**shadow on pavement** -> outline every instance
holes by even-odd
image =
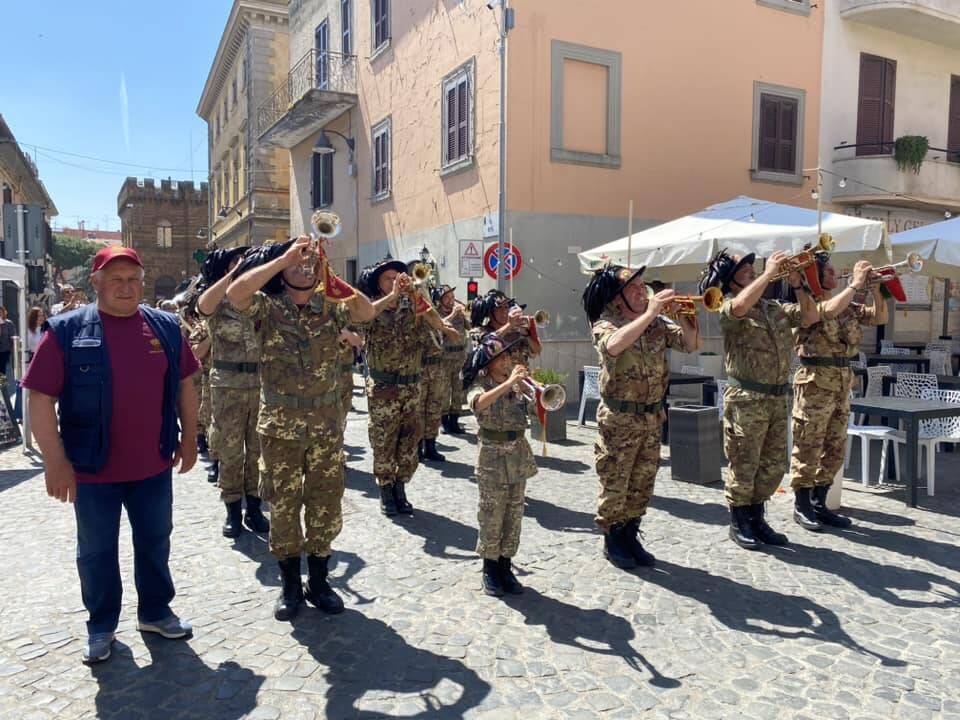
[[[384,696],[411,695],[403,700],[414,706],[401,714],[405,718],[459,718],[482,702],[491,690],[490,685],[462,663],[412,646],[388,624],[348,608],[342,615],[329,619],[316,612],[302,612],[294,619],[292,635],[326,671],[325,680],[329,686],[326,693],[327,705],[322,716],[330,718],[380,718],[388,716],[385,711],[359,708],[357,703],[369,692],[381,691]]]
[[[716,503],[697,503],[682,498],[668,497],[654,494],[649,506],[654,509],[665,512],[676,518],[711,525],[728,525],[730,521],[729,511],[725,505]]]
[[[542,528],[553,531],[587,533],[598,532],[592,514],[574,510],[529,496],[525,497],[525,516],[536,520]]]
[[[34,469],[22,470],[0,470],[0,492],[14,487],[24,482],[43,475],[43,471],[42,466]]]
[[[128,646],[115,642],[112,657],[106,662],[92,667],[91,671],[99,686],[95,701],[97,718],[111,719],[166,717],[187,718],[209,718],[213,720],[232,720],[244,717],[257,707],[256,696],[265,678],[231,661],[222,663],[215,669],[207,667],[187,641],[174,641],[143,635],[150,655],[150,665],[138,667]]]
[[[910,558],[917,558],[956,572],[960,572],[960,551],[958,547],[960,540],[953,542],[942,542],[913,536],[884,529],[858,527],[855,523],[851,528],[837,532],[844,540],[867,546],[881,549]]]
[[[581,609],[540,593],[526,586],[523,595],[505,598],[505,604],[523,614],[527,625],[544,627],[552,642],[569,646],[588,652],[621,658],[631,667],[639,672],[645,669],[651,673],[650,684],[663,688],[678,688],[681,684],[678,680],[664,676],[630,645],[630,641],[636,636],[631,623],[625,619],[601,609]]]
[[[695,568],[680,566],[658,559],[656,568],[643,574],[643,579],[668,591],[694,600],[706,606],[717,620],[734,631],[787,638],[807,638],[841,645],[862,654],[874,656],[887,666],[905,666],[904,662],[883,655],[863,647],[847,634],[834,612],[806,597],[782,594],[774,591],[757,588]]]
[[[551,456],[543,457],[540,451],[541,447],[534,443],[530,443],[535,452],[535,460],[538,468],[546,469],[574,475],[592,471],[592,466],[580,461],[574,460],[566,460]]]

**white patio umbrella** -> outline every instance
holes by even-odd
[[[914,252],[918,253],[924,262],[922,275],[960,281],[960,217],[916,228],[890,236],[894,263],[906,259],[907,255]]]
[[[670,282],[695,280],[716,252],[724,248],[735,254],[755,253],[763,258],[780,249],[795,254],[806,244],[817,245],[818,237],[817,211],[741,196],[730,201],[711,206],[694,214],[665,223],[634,234],[632,239],[625,237],[580,253],[581,270],[588,274],[608,261],[623,265],[648,267],[647,278]],[[823,213],[822,231],[831,235],[836,245],[833,256],[836,267],[851,265],[858,259],[865,258],[877,264],[889,263],[889,242],[883,222],[833,213]]]

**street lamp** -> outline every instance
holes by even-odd
[[[338,131],[330,130],[322,130],[313,148],[314,154],[325,155],[332,154],[336,152],[328,136],[329,133],[339,136],[344,140],[351,154],[355,151],[355,139],[347,137]]]
[[[424,245],[420,251],[419,255],[422,263],[426,265],[431,265],[431,255],[429,249]]]

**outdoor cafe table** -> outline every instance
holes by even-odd
[[[901,420],[906,434],[906,445],[905,464],[900,466],[903,470],[906,489],[906,504],[910,507],[916,507],[917,501],[918,457],[918,443],[919,421],[924,420],[960,416],[960,404],[953,404],[932,400],[923,400],[911,398],[876,397],[872,398],[856,398],[851,401],[851,412],[875,416],[881,416],[895,420]]]
[[[894,342],[892,347],[899,348],[903,348],[913,350],[920,354],[926,349],[927,344],[923,342],[909,341],[904,342]]]
[[[867,366],[886,365],[913,365],[917,366],[917,371],[925,373],[929,371],[930,360],[928,356],[918,355],[899,355],[877,354],[866,354]]]

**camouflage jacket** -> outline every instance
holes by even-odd
[[[601,396],[617,400],[647,404],[659,404],[666,394],[669,375],[666,349],[685,350],[682,328],[659,315],[632,346],[616,357],[608,354],[607,345],[612,335],[630,321],[616,311],[607,310],[592,327],[593,343],[598,352],[601,368],[599,381]]]
[[[339,423],[341,374],[339,355],[341,330],[349,320],[347,305],[327,303],[321,295],[314,295],[309,304],[300,310],[286,294],[273,295],[257,292],[251,305],[245,312],[252,320],[259,333],[261,346],[260,361],[261,399],[257,430],[266,436],[293,440],[307,437],[333,422]]]
[[[209,337],[209,330],[206,321],[201,319],[192,329],[188,338],[188,342],[192,350],[196,351],[196,348]],[[212,358],[212,349],[201,361],[202,373],[208,373],[209,371]]]
[[[211,387],[250,389],[261,387],[258,372],[243,372],[217,367],[217,363],[225,362],[236,363],[260,363],[260,339],[254,320],[245,314],[236,311],[225,297],[217,307],[212,315],[206,318],[212,341],[211,354],[213,358],[213,365],[210,372]]]
[[[763,298],[742,317],[738,318],[732,313],[732,299],[727,298],[720,309],[720,326],[724,335],[725,373],[730,377],[770,385],[782,385],[787,383],[793,354],[793,338],[791,330],[801,325],[801,311],[799,303],[787,304]]]
[[[877,320],[876,307],[856,303],[852,303],[837,318],[827,318],[821,313],[821,320],[818,324],[805,328],[796,328],[794,332],[797,354],[801,357],[832,357],[849,358],[857,356],[863,336],[862,325],[875,325]],[[815,382],[818,387],[833,391],[849,391],[852,382],[853,374],[850,368],[819,366],[805,366],[801,365],[796,372],[795,383],[799,384]]]
[[[526,402],[511,390],[484,410],[476,411],[476,400],[484,393],[494,388],[498,384],[487,374],[477,378],[468,391],[468,405],[475,413],[479,426],[483,429],[501,431],[516,431],[520,435],[513,441],[487,441],[480,437],[477,470],[477,477],[495,478],[508,483],[519,482],[535,475],[537,471],[531,448],[524,434],[527,426],[527,413]]]
[[[417,317],[409,307],[399,305],[384,311],[373,320],[363,326],[366,339],[366,357],[369,368],[374,371],[404,375],[415,375],[421,371],[422,350],[435,342],[429,336],[432,330],[423,317]]]
[[[449,323],[459,332],[460,336],[459,341],[454,341],[448,338],[444,337],[444,355],[446,360],[451,361],[463,362],[465,354],[468,336],[469,324],[464,313],[459,314]]]

